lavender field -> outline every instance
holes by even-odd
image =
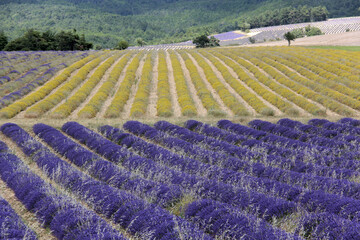
[[[0,235],[2,239],[315,239],[360,239],[360,205],[359,162],[360,121],[350,118],[343,118],[336,122],[320,119],[312,119],[306,123],[284,118],[275,123],[261,120],[252,120],[246,125],[223,119],[212,125],[195,120],[189,120],[181,124],[160,121],[150,125],[137,121],[127,121],[123,125],[87,127],[76,122],[66,122],[60,129],[41,123],[25,128],[13,123],[6,123],[1,126],[0,158],[1,196],[1,224]]]

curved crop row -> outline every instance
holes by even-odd
[[[69,67],[64,70],[60,75],[53,79],[49,81],[40,88],[34,92],[28,95],[22,99],[0,110],[0,117],[11,118],[35,103],[43,99],[54,89],[67,80],[71,73],[80,68],[95,58],[95,55],[91,55],[73,64]]]
[[[88,64],[79,69],[79,70],[75,75],[65,82],[62,86],[49,96],[40,102],[34,105],[27,110],[24,117],[34,118],[32,117],[38,117],[44,114],[70,95],[73,90],[86,79],[90,71],[91,71],[95,68],[103,61],[103,57],[99,57],[94,60]]]
[[[275,67],[280,71],[293,80],[294,81],[283,81],[283,84],[287,85],[291,88],[296,90],[300,94],[315,101],[320,103],[331,110],[341,115],[351,115],[350,111],[346,109],[340,104],[337,102],[340,102],[357,110],[360,106],[360,102],[350,97],[328,87],[334,85],[334,84],[324,79],[296,64],[291,61],[285,59],[280,57],[272,57],[273,59],[268,58],[264,57],[263,60],[267,63]],[[300,73],[302,76],[294,73],[290,70],[285,67],[288,66]],[[334,83],[343,89],[345,87]],[[354,92],[355,96],[359,93]],[[279,63],[285,64],[284,66]],[[308,87],[309,89],[305,88]]]
[[[224,116],[225,114],[221,109],[219,105],[213,97],[211,93],[208,89],[205,83],[204,84],[205,79],[202,79],[195,65],[189,57],[186,52],[182,51],[179,52],[185,63],[186,67],[189,71],[191,79],[194,85],[198,95],[203,105],[207,110],[209,115],[218,116]]]
[[[214,72],[210,66],[199,54],[192,51],[190,52],[189,52],[194,58],[202,69],[203,69],[206,76],[206,79],[211,85],[219,95],[221,99],[227,107],[229,107],[234,114],[240,116],[244,115],[248,115],[249,113],[245,107],[238,101],[222,83],[217,77]]]
[[[173,71],[178,99],[179,104],[181,108],[181,111],[182,115],[187,116],[193,116],[197,115],[197,110],[194,104],[194,102],[190,94],[190,92],[186,81],[184,75],[180,62],[176,55],[172,50],[171,52],[169,52],[173,69]]]
[[[144,54],[143,53],[135,56],[135,57],[127,68],[125,76],[120,86],[115,95],[115,96],[107,110],[106,109],[105,117],[110,118],[112,118],[119,117],[124,107],[130,96],[131,88],[135,83],[137,80],[136,73],[138,69],[140,64],[140,60],[142,59]]]
[[[287,112],[288,111],[292,108],[291,104],[281,99],[280,97],[268,90],[255,80],[250,77],[249,76],[236,62],[236,60],[231,60],[224,55],[221,54],[214,51],[212,51],[213,54],[218,57],[223,61],[236,72],[240,80],[242,81],[252,89],[263,98],[270,103],[279,109],[283,112]]]
[[[264,113],[269,109],[256,95],[252,93],[241,84],[238,80],[234,78],[226,67],[217,59],[213,56],[207,51],[201,51],[199,52],[215,65],[218,71],[220,71],[226,82],[245,100],[251,107],[255,109],[256,112],[260,113]]]
[[[145,61],[142,71],[141,77],[139,81],[138,88],[134,98],[134,101],[131,107],[130,114],[130,116],[135,117],[144,116],[146,113],[148,103],[149,99],[150,91],[152,80],[153,61],[153,57],[151,53],[149,53]]]
[[[91,118],[95,117],[97,113],[101,110],[101,108],[108,97],[114,89],[115,86],[119,79],[119,77],[121,73],[131,57],[133,56],[134,52],[130,52],[125,55],[114,68],[110,74],[110,75],[107,81],[102,85],[98,91],[84,107],[79,111],[78,116],[82,118]]]
[[[100,81],[103,77],[106,71],[109,69],[119,56],[112,56],[99,66],[86,82],[77,90],[75,94],[74,94],[66,100],[66,102],[61,105],[57,107],[51,112],[50,116],[56,118],[64,118],[70,115],[72,111],[73,111],[84,101],[85,101],[93,89]]]
[[[168,68],[167,66],[165,52],[163,51],[159,51],[158,74],[157,95],[158,95],[157,108],[157,115],[161,117],[169,117],[173,115],[171,98],[169,81],[168,76]]]
[[[265,65],[260,61],[254,57],[249,57],[245,55],[241,55],[241,58],[236,55],[227,54],[234,59],[243,66],[254,74],[258,81],[262,82],[262,83],[281,96],[287,99],[291,102],[300,107],[306,111],[314,115],[324,115],[324,111],[320,109],[320,108],[303,97],[297,95],[292,91],[278,83],[279,82],[281,83],[289,81],[276,71]],[[257,66],[263,69],[267,73],[275,79],[275,80],[268,77],[255,67]],[[242,59],[243,58],[249,61],[249,62]]]
[[[33,230],[26,226],[24,222],[22,220],[12,208],[10,204],[4,199],[0,196],[0,238],[3,239],[17,239],[36,240],[37,238]]]
[[[278,56],[270,54],[268,58],[275,59],[281,58],[281,60],[288,61],[292,64],[296,64],[296,70],[303,75],[316,82],[318,82],[323,85],[346,95],[348,95],[356,99],[360,96],[359,89],[360,91],[360,83],[358,82],[359,78],[358,73],[348,73],[352,76],[356,78],[352,80],[347,79],[343,77],[337,77],[332,74],[321,68],[316,66],[317,61],[311,60],[311,61],[306,58],[301,58],[297,55],[294,56],[289,54],[287,55],[282,54]],[[319,61],[324,61],[322,57]],[[333,66],[335,64],[334,62],[331,66]],[[329,68],[330,66],[326,66]]]
[[[21,201],[28,210],[35,213],[44,227],[49,227],[52,231],[53,235],[59,239],[86,239],[91,238],[95,239],[107,237],[111,239],[116,239],[121,240],[125,239],[120,233],[115,230],[102,219],[92,211],[87,209],[72,199],[56,190],[53,186],[48,184],[42,179],[31,171],[18,157],[12,154],[6,153],[0,155],[0,173],[1,177],[11,189],[15,192],[15,196]],[[14,138],[18,141],[24,141],[23,136],[17,135],[18,131],[12,132],[13,128],[13,124],[5,124],[0,128],[4,133],[10,137]],[[46,163],[46,159],[41,159]],[[56,165],[51,167],[57,167]]]
[[[170,239],[181,239],[181,232],[194,239],[212,239],[186,221],[178,217],[173,216],[166,211],[152,204],[148,203],[144,200],[126,192],[115,188],[92,178],[83,172],[75,168],[58,157],[47,148],[33,138],[20,127],[12,125],[5,133],[15,140],[16,144],[44,171],[47,176],[63,188],[64,188],[86,203],[97,213],[126,229],[131,234],[137,236],[142,239],[160,239],[166,236]],[[38,130],[42,130],[45,125],[34,125],[34,130],[39,133]],[[114,233],[120,234],[114,230]],[[109,237],[104,239],[113,239]]]

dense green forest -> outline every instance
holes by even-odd
[[[0,31],[4,31],[10,40],[20,37],[27,29],[35,29],[43,32],[49,30],[57,32],[76,28],[80,34],[85,34],[88,41],[103,47],[115,47],[121,39],[135,45],[135,38],[141,38],[148,44],[177,42],[191,39],[202,34],[207,34],[228,31],[246,27],[268,26],[276,23],[269,20],[283,12],[289,11],[290,6],[293,12],[305,5],[310,7],[325,6],[329,12],[328,17],[352,16],[360,14],[358,10],[360,6],[359,0],[345,0],[341,1],[331,0],[320,0],[316,1],[304,0],[203,0],[0,0]],[[290,23],[297,18],[296,14],[289,21]]]

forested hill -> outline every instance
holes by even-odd
[[[181,41],[190,39],[199,34],[221,32],[233,30],[249,23],[260,23],[277,11],[290,7],[298,9],[307,4],[308,8],[319,6],[325,6],[329,12],[329,17],[338,17],[359,15],[360,0],[320,0],[316,1],[308,0],[297,0],[293,1],[285,0],[0,0],[0,31],[4,31],[11,39],[20,36],[27,29],[33,28],[42,31],[51,30],[56,31],[77,29],[77,31],[86,35],[88,40],[104,47],[113,47],[119,40],[123,39],[132,43],[139,37],[149,44]],[[261,14],[262,18],[255,18]]]

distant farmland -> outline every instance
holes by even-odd
[[[212,117],[217,118],[243,116],[259,117],[264,116],[294,116],[305,117],[320,116],[325,117],[360,116],[360,104],[360,56],[358,52],[322,49],[311,49],[296,47],[259,48],[224,48],[200,50],[118,51],[90,52],[85,55],[80,53],[69,53],[59,56],[52,53],[38,53],[38,58],[29,60],[37,71],[28,78],[30,69],[21,68],[17,70],[11,59],[15,53],[2,53],[1,85],[0,90],[1,117],[18,119],[27,118],[81,119],[116,119],[145,118]],[[47,62],[56,62],[55,66],[66,60],[68,67],[54,68],[43,64],[41,60],[43,54],[50,54],[52,58],[46,57]],[[44,75],[51,68],[53,77]],[[43,81],[34,83],[35,77]],[[22,64],[20,59],[17,64]],[[11,77],[16,72],[17,76]]]

